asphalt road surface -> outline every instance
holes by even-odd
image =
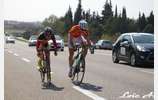
[[[51,55],[51,59],[52,79],[53,86],[46,88],[42,88],[41,83],[40,75],[36,68],[36,64],[37,60],[35,47],[28,47],[27,43],[16,41],[16,44],[5,44],[4,62],[5,66],[5,79],[4,96],[5,100],[154,100],[153,95],[154,97],[154,69],[149,67],[145,68],[141,67],[132,67],[124,62],[120,62],[118,65],[112,62],[111,50],[96,50],[94,54],[88,53],[86,60],[86,71],[82,86],[75,86],[68,77],[68,48],[65,47],[65,52],[58,52],[58,56],[54,56],[52,51]]]

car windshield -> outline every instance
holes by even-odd
[[[132,35],[133,39],[135,43],[153,43],[154,41],[154,37],[151,33],[151,35],[139,34],[137,35]]]
[[[37,40],[37,36],[31,36],[31,40]]]
[[[61,37],[59,35],[55,35],[55,39],[57,40],[61,40]]]
[[[14,39],[14,37],[12,36],[8,37],[11,39]]]
[[[110,41],[104,41],[104,43],[111,44],[113,43]]]
[[[101,44],[103,40],[99,40],[98,42],[97,40],[97,44]]]

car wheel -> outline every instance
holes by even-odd
[[[119,60],[118,60],[116,52],[114,51],[112,55],[112,59],[114,63],[119,63]]]
[[[136,54],[131,54],[130,59],[130,65],[135,66],[136,64],[136,59],[134,58],[136,58],[135,55]]]
[[[64,49],[61,49],[61,51],[64,51]]]

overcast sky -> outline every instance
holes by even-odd
[[[48,17],[52,14],[56,15],[58,17],[64,16],[70,5],[71,8],[73,13],[75,12],[78,4],[78,0],[4,0],[4,19],[10,20],[27,21],[42,21],[47,17]],[[144,12],[146,16],[149,16],[150,13],[153,9],[153,0],[112,0],[113,12],[115,9],[116,3],[118,7],[118,13],[121,12],[122,8],[125,7],[126,7],[127,12],[127,16],[131,18],[138,18],[139,12]],[[82,0],[82,7],[85,11],[86,10],[90,9],[92,13],[92,11],[98,11],[98,12],[101,16],[101,12],[106,1],[107,0]]]

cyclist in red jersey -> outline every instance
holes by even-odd
[[[54,34],[53,35],[53,31],[52,28],[48,27],[46,27],[44,31],[40,33],[37,39],[36,48],[38,59],[38,66],[37,66],[39,71],[41,71],[42,65],[42,61],[44,58],[44,54],[42,50],[44,49],[48,50],[45,52],[46,57],[48,61],[47,60],[48,64],[48,65],[46,69],[47,73],[46,71],[47,75],[47,82],[50,83],[51,83],[51,76],[50,71],[51,73],[50,60],[50,54],[48,41],[51,40],[53,41],[54,45],[55,49],[54,47],[55,51],[54,53],[55,57],[57,55],[56,48],[57,50],[57,45]]]

